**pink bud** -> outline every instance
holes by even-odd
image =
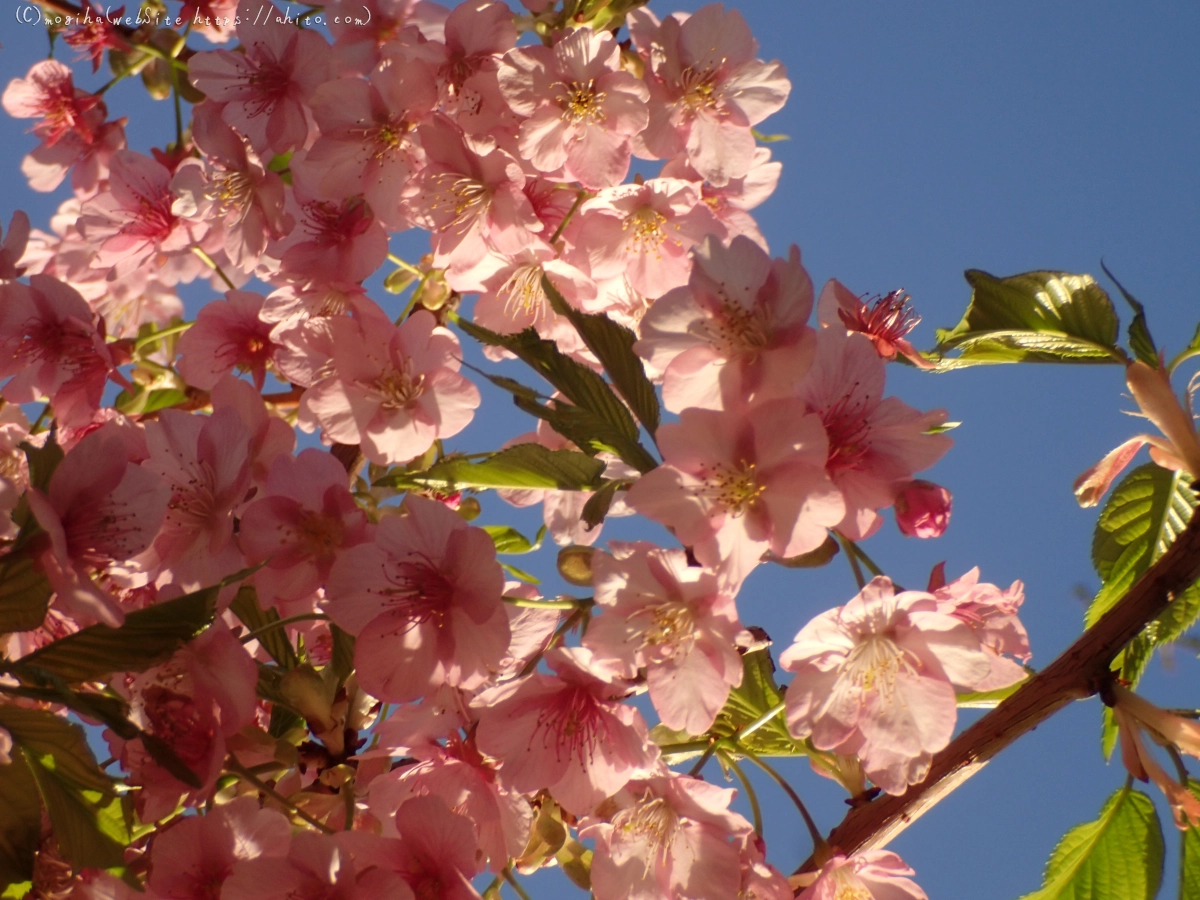
[[[920,538],[936,538],[943,534],[949,522],[952,500],[950,492],[943,487],[924,480],[913,480],[897,495],[894,505],[897,524],[903,534]]]

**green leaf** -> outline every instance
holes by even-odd
[[[0,725],[12,735],[14,748],[28,765],[50,818],[52,828],[63,856],[77,867],[108,867],[120,865],[124,862],[123,849],[131,838],[111,779],[97,766],[81,728],[46,711],[0,706]]]
[[[1124,362],[1122,351],[1115,347],[1120,324],[1110,298],[1091,276],[1039,270],[1001,279],[980,270],[969,270],[964,274],[974,293],[963,319],[953,330],[938,330],[939,351],[959,350],[959,356],[941,361],[940,370],[979,364],[1017,362]]]
[[[41,806],[37,789],[31,770],[20,753],[12,752],[10,764],[0,767],[0,884],[8,885],[28,880],[32,877],[35,853],[40,842],[41,826]]]
[[[139,672],[164,662],[211,623],[215,617],[217,596],[224,583],[127,614],[125,623],[119,628],[95,625],[56,641],[22,658],[19,665],[37,667],[51,672],[70,682],[90,681],[114,671]]]
[[[836,540],[831,536],[827,536],[825,542],[813,551],[793,557],[780,557],[769,551],[764,555],[763,560],[790,568],[814,568],[826,565],[839,553],[839,546]]]
[[[527,583],[536,585],[542,583],[539,578],[521,569],[510,564],[501,562],[500,564],[503,570],[519,580]]]
[[[131,394],[127,391],[122,390],[114,400],[114,408],[123,413],[141,415],[176,406],[188,399],[187,392],[175,388],[157,389],[150,390],[142,388]]]
[[[631,329],[612,321],[605,313],[590,314],[582,312],[571,306],[554,287],[547,275],[543,275],[542,287],[554,310],[570,320],[587,346],[602,364],[617,390],[652,437],[659,425],[660,409],[655,389],[646,374],[642,360],[632,349],[637,337]]]
[[[43,491],[47,489],[50,479],[57,467],[64,457],[64,453],[54,440],[48,438],[43,446],[38,447],[28,442],[22,442],[20,446],[27,459],[31,485]]]
[[[467,333],[484,343],[505,348],[529,365],[566,397],[570,404],[581,412],[572,421],[570,409],[562,410],[567,404],[556,404],[552,408],[541,407],[534,392],[508,379],[490,379],[512,393],[518,406],[547,420],[557,430],[575,424],[570,433],[559,431],[585,450],[596,437],[590,437],[587,428],[602,442],[595,450],[610,449],[627,463],[645,472],[657,465],[653,458],[638,441],[638,429],[631,413],[601,376],[582,364],[560,352],[554,342],[542,339],[534,329],[527,329],[515,335],[501,335],[462,319],[457,322]],[[542,408],[545,412],[536,412],[531,406]]]
[[[0,560],[0,633],[27,631],[38,628],[44,620],[53,590],[49,582],[28,553],[14,552]]]
[[[387,484],[401,487],[406,483],[454,489],[466,487],[481,488],[525,488],[571,490],[592,490],[600,486],[600,476],[605,467],[604,463],[578,451],[551,450],[534,443],[513,445],[477,462],[461,457],[448,457],[421,473],[398,473],[385,480]]]
[[[1097,820],[1077,826],[1064,836],[1049,859],[1041,889],[1025,896],[1021,900],[1153,900],[1161,881],[1164,850],[1162,832],[1153,803],[1146,795],[1124,787],[1109,798]]]
[[[1001,702],[1014,694],[1028,680],[1028,675],[1024,679],[1006,687],[986,692],[966,692],[957,694],[957,704],[959,708],[993,709]]]
[[[1193,826],[1181,833],[1180,864],[1180,877],[1179,900],[1194,900],[1200,896],[1200,827]],[[1200,800],[1200,783],[1189,779],[1188,789]]]
[[[283,627],[266,628],[274,623],[280,621],[280,617],[275,609],[271,608],[264,610],[260,606],[257,593],[253,585],[244,583],[240,588],[230,608],[244,625],[252,632],[259,632],[255,638],[274,660],[289,671],[300,663],[285,630]]]
[[[330,628],[332,640],[332,651],[330,665],[338,683],[344,682],[354,668],[354,658],[356,641],[355,637],[334,624],[330,623]]]
[[[594,529],[603,522],[607,515],[617,492],[628,488],[632,482],[617,480],[610,480],[604,482],[602,487],[595,491],[584,505],[581,516],[583,522],[587,525],[589,530]]]
[[[1159,353],[1148,328],[1144,306],[1124,288],[1102,261],[1101,266],[1106,275],[1116,286],[1126,301],[1134,311],[1134,317],[1127,330],[1127,340],[1137,359],[1157,369],[1159,362]]]
[[[533,552],[540,548],[547,529],[544,524],[539,530],[534,541],[530,540],[518,531],[510,526],[484,525],[483,529],[492,537],[497,553],[518,555]]]

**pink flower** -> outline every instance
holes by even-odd
[[[114,423],[104,426],[83,438],[54,471],[45,494],[31,487],[27,495],[31,510],[49,537],[50,546],[40,556],[40,563],[56,592],[55,604],[82,624],[100,622],[116,627],[125,617],[113,596],[94,581],[92,576],[124,563],[146,549],[157,534],[166,512],[169,492],[163,481],[138,464],[145,455],[145,446],[133,430]]]
[[[375,463],[390,464],[410,460],[427,450],[434,440],[455,435],[469,423],[481,400],[477,389],[459,373],[459,343],[450,331],[436,325],[433,315],[421,309],[398,326],[365,326],[356,320],[338,317],[327,321],[333,341],[334,373],[306,391],[301,407],[319,423],[328,439],[347,444],[361,444],[365,455]]]
[[[905,486],[895,498],[894,505],[897,524],[903,535],[921,538],[934,538],[942,536],[948,525],[951,513],[952,499],[949,490],[928,481],[917,479]]]
[[[294,458],[289,455],[278,456],[271,468],[265,495],[251,503],[241,515],[238,541],[250,565],[267,564],[253,576],[263,602],[303,600],[324,585],[336,560],[345,549],[367,539],[367,520],[347,488],[347,473],[335,457],[314,448],[308,448]]]
[[[1120,734],[1122,760],[1130,774],[1143,782],[1151,780],[1163,791],[1172,808],[1176,826],[1183,831],[1200,825],[1200,802],[1185,785],[1168,776],[1149,751],[1143,738],[1143,730],[1158,744],[1174,748],[1200,759],[1200,724],[1180,717],[1158,707],[1119,684],[1112,684],[1108,689],[1107,703],[1111,706]]]
[[[710,728],[732,689],[742,682],[743,669],[737,643],[748,643],[750,634],[741,627],[734,602],[735,586],[725,585],[715,572],[689,565],[684,550],[664,550],[645,542],[613,545],[614,555],[598,551],[592,559],[595,601],[604,612],[590,622],[582,643],[592,651],[597,662],[613,661],[627,679],[645,667],[651,701],[666,728],[700,735]]]
[[[329,46],[319,33],[310,29],[300,29],[283,21],[283,16],[273,4],[256,5],[249,0],[243,0],[238,6],[239,23],[237,29],[244,53],[221,50],[197,53],[188,61],[189,75],[193,84],[213,101],[223,104],[222,116],[226,122],[248,138],[256,151],[281,154],[305,145],[311,128],[311,115],[305,106],[314,90],[332,77],[332,56]]]
[[[798,391],[810,410],[820,416],[828,437],[828,459],[825,467],[845,499],[846,516],[836,529],[855,541],[873,533],[882,522],[877,510],[891,506],[899,490],[911,482],[913,474],[934,464],[953,444],[946,435],[928,433],[931,428],[944,422],[947,414],[942,410],[921,413],[894,397],[884,398],[885,366],[871,341],[863,334],[846,332],[842,327],[827,327],[818,331],[815,361]]]
[[[911,300],[902,289],[868,301],[860,298],[834,278],[823,287],[819,303],[819,317],[823,325],[830,326],[839,323],[849,331],[863,333],[871,340],[881,358],[890,362],[900,354],[920,369],[933,369],[934,365],[919,353],[905,337],[921,320],[911,307]]]
[[[479,896],[469,881],[479,870],[477,846],[469,819],[453,813],[440,797],[422,796],[407,801],[396,812],[395,823],[402,839],[388,843],[392,849],[385,864],[400,875],[418,898],[432,900],[478,900]]]
[[[664,424],[656,435],[665,463],[643,476],[628,491],[626,503],[636,511],[671,528],[681,542],[693,548],[698,560],[711,567],[728,564],[727,575],[738,584],[768,549],[784,557],[803,554],[823,544],[828,529],[843,519],[843,499],[823,468],[828,446],[820,421],[797,400],[773,400],[739,413],[685,408],[678,423]]]
[[[178,16],[184,22],[192,22],[192,31],[201,35],[210,42],[216,44],[226,43],[235,36],[236,23],[239,16],[238,0],[183,0]]]
[[[685,152],[696,171],[712,184],[720,186],[749,172],[755,153],[755,140],[750,129],[784,106],[791,86],[780,63],[764,63],[754,57],[758,47],[743,17],[736,10],[726,13],[721,3],[704,6],[692,15],[675,13],[659,24],[651,13],[641,8],[630,14],[630,30],[638,50],[647,61],[647,81],[650,91],[650,118],[648,127],[639,137],[638,154],[650,158],[671,158]]]
[[[114,23],[122,18],[125,10],[124,5],[115,9],[102,10],[89,0],[85,0],[81,4],[83,16],[76,16],[72,26],[68,28],[64,36],[66,43],[78,51],[77,60],[91,59],[94,74],[99,70],[105,50],[115,50],[123,53],[131,50],[130,46]]]
[[[503,150],[494,149],[480,155],[468,147],[459,128],[446,117],[437,116],[417,129],[427,158],[427,165],[406,190],[408,213],[414,223],[433,232],[434,267],[467,270],[479,264],[491,250],[505,257],[515,254],[534,240],[533,233],[543,231],[543,226],[524,193],[525,175],[517,161]]]
[[[1006,657],[1010,656],[1023,663],[1031,658],[1028,634],[1017,616],[1024,599],[1023,584],[1017,580],[1004,592],[990,583],[979,583],[979,570],[977,566],[954,581],[931,590],[939,605],[939,610],[962,621],[973,630],[991,661],[991,668],[985,678],[969,686],[971,690],[985,692],[1007,687],[1026,678],[1027,674],[1022,666]]]
[[[449,12],[446,8],[427,0],[334,0],[325,8],[326,20],[335,40],[333,50],[338,69],[344,74],[367,75],[380,61],[381,51],[384,46],[396,44],[415,44],[423,40],[434,42],[442,40],[445,21]]]
[[[647,359],[651,370],[663,373],[663,396],[666,409],[676,412],[688,407],[720,409],[741,403],[792,396],[811,364],[817,338],[806,323],[812,308],[812,282],[800,262],[800,251],[793,245],[789,258],[772,260],[756,243],[744,236],[735,237],[727,249],[715,236],[709,236],[693,253],[694,264],[687,287],[677,288],[656,301],[641,322],[641,338],[634,350]]]
[[[293,159],[291,168],[311,193],[326,200],[339,201],[347,196],[362,195],[389,229],[398,230],[408,226],[400,207],[401,194],[411,176],[420,168],[422,154],[416,139],[416,125],[427,119],[437,105],[437,89],[431,70],[424,64],[398,56],[372,71],[368,80],[343,77],[320,86],[312,96],[312,111],[321,133],[308,152]]]
[[[606,821],[584,820],[580,836],[595,838],[596,846],[592,867],[593,888],[597,900],[656,900],[660,898],[694,898],[698,900],[722,900],[741,896],[740,842],[752,833],[751,824],[728,808],[736,793],[691,777],[672,774],[630,784],[620,796],[621,808]]]
[[[369,277],[382,265],[387,255],[387,236],[380,221],[362,198],[357,196],[335,201],[316,200],[305,197],[302,190],[288,194],[288,210],[296,224],[288,236],[268,247],[268,255],[280,259],[283,276],[305,287],[335,283],[358,283]]]
[[[412,893],[398,876],[372,868],[364,872],[356,867],[352,852],[340,846],[337,837],[307,831],[293,835],[286,856],[264,855],[236,861],[221,889],[220,900],[355,900],[379,899],[413,900]]]
[[[894,853],[878,850],[864,850],[850,857],[839,854],[828,860],[815,875],[815,879],[798,896],[798,900],[903,900],[927,900],[927,894],[909,877],[916,873]]]
[[[481,692],[473,705],[480,715],[476,739],[481,752],[503,762],[501,773],[504,783],[525,794],[546,788],[564,809],[583,816],[634,778],[650,776],[658,766],[658,747],[649,738],[644,720],[633,707],[622,702],[629,689],[621,682],[597,674],[589,651],[579,648],[550,650],[544,657],[556,675],[537,674]]]
[[[95,136],[87,113],[102,102],[100,97],[74,87],[71,69],[57,60],[44,60],[34,64],[24,78],[15,78],[10,81],[0,101],[7,112],[14,118],[33,118],[41,120],[30,129],[48,145],[53,145],[65,135],[74,132],[84,143],[91,143]]]
[[[290,823],[276,810],[261,809],[256,798],[242,797],[218,806],[203,815],[180,817],[156,835],[152,845],[148,886],[155,896],[180,900],[209,900],[220,895],[221,886],[241,861],[264,857],[284,857],[292,840]]]
[[[501,597],[504,581],[491,538],[436,501],[410,495],[405,501],[403,515],[386,517],[378,524],[373,542],[346,548],[333,565],[327,584],[327,611],[338,625],[357,636],[356,659],[360,684],[373,695],[389,702],[408,702],[425,696],[443,683],[469,689],[482,684],[499,663],[508,646],[510,632]]]
[[[30,230],[30,225],[27,213],[17,209],[12,215],[9,223],[7,235],[0,246],[0,280],[9,280],[20,278],[26,268],[18,265],[25,253]]]
[[[188,158],[177,168],[171,183],[173,214],[199,222],[219,222],[224,238],[224,249],[231,262],[244,273],[253,271],[269,242],[283,239],[294,223],[284,212],[285,186],[279,175],[266,169],[256,154],[246,146],[241,137],[220,118],[220,107],[210,101],[194,107],[192,129],[194,142],[204,155],[202,159]]]
[[[221,378],[236,369],[251,372],[257,390],[262,390],[267,369],[275,349],[271,336],[273,325],[258,317],[264,302],[263,296],[252,291],[227,291],[224,301],[210,302],[201,308],[193,325],[181,337],[178,344],[178,371],[190,385],[210,391]]]
[[[943,612],[934,595],[910,591],[894,595],[891,580],[878,576],[845,606],[821,614],[807,624],[780,658],[780,666],[795,674],[786,694],[788,728],[797,738],[811,738],[816,749],[858,756],[868,777],[887,793],[900,794],[924,777],[933,754],[948,744],[957,715],[956,689],[973,690],[992,670],[994,654],[985,651],[973,630],[955,616]]]
[[[536,45],[512,50],[504,57],[499,74],[500,87],[511,108],[525,119],[520,125],[520,152],[537,170],[550,173],[562,170],[565,180],[574,180],[591,190],[618,185],[628,172],[633,137],[646,127],[648,91],[644,83],[620,67],[620,48],[612,35],[582,27],[559,39],[552,48]]]
[[[105,122],[107,113],[103,103],[99,103],[84,115],[91,138],[87,139],[76,131],[65,132],[55,143],[43,142],[22,159],[21,169],[33,190],[44,193],[56,190],[70,172],[72,189],[77,197],[88,198],[96,194],[110,174],[110,167],[113,155],[126,148],[125,118]]]
[[[2,389],[5,399],[18,403],[31,402],[44,395],[51,397],[57,421],[63,426],[77,426],[90,422],[101,401],[106,382],[115,372],[114,360],[96,324],[96,316],[77,292],[57,279],[42,275],[33,275],[27,286],[18,282],[0,283],[0,379],[12,376]]]
[[[156,161],[136,152],[123,150],[114,154],[111,165],[109,189],[84,204],[77,226],[84,239],[96,247],[93,268],[113,268],[118,277],[127,275],[155,254],[177,254],[187,251],[205,235],[207,225],[182,220],[172,212],[174,198],[171,192],[171,172]]]
[[[721,232],[722,228],[703,201],[696,185],[678,179],[656,178],[639,185],[633,184],[604,189],[581,206],[580,213],[570,229],[570,239],[580,257],[586,259],[593,279],[604,279],[624,274],[634,289],[648,298],[657,298],[671,289],[687,283],[691,267],[689,251],[708,234]]]
[[[771,160],[771,152],[766,147],[756,147],[750,171],[744,176],[730,179],[725,185],[717,186],[705,180],[690,164],[686,155],[678,156],[664,164],[659,176],[699,182],[703,199],[730,236],[745,235],[768,252],[768,246],[755,220],[747,211],[761,205],[776,189],[782,170],[782,163]]]

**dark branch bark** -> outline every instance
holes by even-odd
[[[1117,654],[1182,591],[1200,578],[1200,515],[1195,515],[1187,528],[1156,563],[1133,586],[1120,602],[1053,662],[1029,680],[1017,692],[962,733],[933,759],[928,776],[901,796],[884,795],[849,812],[845,818],[830,834],[828,843],[843,855],[883,846],[982,767],[991,758],[1067,704],[1096,693],[1109,676],[1110,667]],[[817,867],[811,857],[799,871],[810,871]]]

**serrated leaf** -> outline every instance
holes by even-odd
[[[1124,787],[1110,797],[1097,820],[1077,826],[1066,834],[1055,849],[1048,862],[1042,888],[1024,896],[1021,900],[1153,900],[1161,883],[1164,851],[1161,828],[1153,803],[1146,795]]]
[[[1200,826],[1193,825],[1181,834],[1179,900],[1193,900],[1200,897]],[[1189,779],[1188,789],[1200,800],[1200,783]]]
[[[814,568],[826,565],[838,554],[839,548],[837,541],[831,536],[827,536],[822,545],[807,553],[792,557],[780,557],[769,551],[762,557],[763,561],[774,563],[789,568]]]
[[[709,733],[721,737],[733,736],[783,702],[783,693],[776,683],[774,675],[775,667],[768,647],[742,654],[743,676],[742,684],[733,690]],[[759,755],[768,756],[799,756],[807,753],[803,744],[793,739],[786,727],[784,716],[782,712],[747,737],[739,739],[741,744]]]
[[[594,529],[603,522],[607,515],[617,492],[629,488],[630,482],[611,480],[606,482],[586,501],[581,514],[581,519],[588,526],[588,530]]]
[[[46,577],[27,553],[14,552],[0,560],[0,633],[27,631],[38,628],[44,621],[53,589]]]
[[[1134,311],[1134,316],[1127,330],[1127,341],[1136,358],[1149,365],[1157,368],[1159,364],[1159,353],[1148,328],[1144,306],[1124,288],[1102,261],[1101,266],[1106,275],[1118,288],[1123,297]]]
[[[502,450],[481,461],[474,461],[461,457],[448,457],[421,473],[399,473],[384,480],[386,484],[400,486],[405,482],[454,489],[466,487],[483,488],[523,488],[569,490],[592,490],[600,486],[600,476],[605,467],[604,463],[578,451],[564,450],[550,450],[535,443],[524,443]]]
[[[32,876],[35,852],[39,845],[41,829],[41,804],[33,775],[21,754],[14,752],[8,765],[0,767],[0,884],[8,885],[28,880]]]
[[[598,434],[603,434],[605,443],[627,463],[643,472],[657,465],[653,458],[638,441],[638,429],[630,411],[618,398],[608,383],[598,374],[582,364],[560,352],[554,342],[542,339],[535,330],[529,329],[513,335],[501,335],[461,319],[458,324],[471,336],[486,344],[505,348],[528,364],[559,391],[575,407],[589,416],[592,430]],[[583,449],[589,438],[576,427],[571,435],[561,432]],[[517,406],[531,412],[531,398],[513,390]],[[561,425],[571,425],[562,417],[570,413],[560,413],[556,420],[536,412],[558,430]]]
[[[0,706],[0,723],[12,736],[14,753],[18,752],[29,768],[50,818],[52,828],[63,856],[77,867],[108,867],[123,863],[123,849],[129,840],[128,828],[115,794],[113,781],[97,766],[81,728],[46,711]]]
[[[979,270],[968,270],[965,275],[974,292],[964,317],[953,330],[938,330],[939,351],[959,350],[958,356],[943,360],[937,368],[946,369],[989,363],[1028,362],[1122,362],[1122,353],[1115,347],[1120,324],[1110,298],[1091,276],[1048,271],[1035,271],[1001,279]]]
[[[139,672],[166,661],[181,647],[213,622],[221,584],[127,614],[125,623],[117,629],[102,625],[94,625],[60,639],[22,658],[19,663],[49,671],[70,682],[90,681],[114,671]]]
[[[148,389],[142,388],[132,394],[127,391],[122,390],[114,400],[114,407],[120,412],[131,415],[143,415],[179,405],[189,398],[186,392],[175,388],[157,389]]]
[[[536,551],[540,548],[546,532],[544,525],[540,528],[534,541],[532,541],[514,528],[510,526],[484,525],[483,529],[492,537],[497,553],[502,554],[520,555]]]
[[[653,436],[659,424],[660,408],[654,388],[646,374],[642,360],[632,349],[637,337],[631,329],[612,321],[605,313],[590,314],[582,312],[571,306],[554,287],[547,275],[543,275],[542,287],[554,310],[571,321],[586,345],[601,363],[616,389],[626,401],[646,430]]]
[[[294,668],[300,663],[284,628],[280,627],[267,627],[281,620],[275,608],[264,610],[260,606],[256,590],[253,585],[246,584],[241,586],[230,608],[242,623],[252,632],[258,632],[255,638],[271,657],[284,668],[289,670]]]

